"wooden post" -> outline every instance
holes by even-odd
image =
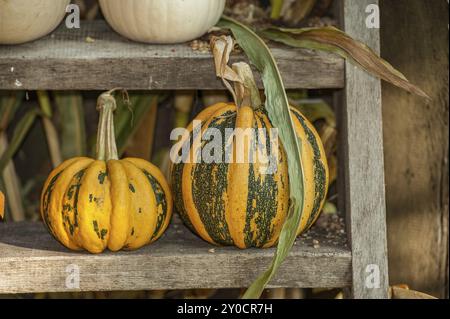
[[[449,195],[448,191],[449,179],[448,157],[449,153],[449,97],[448,93],[449,79],[448,67],[449,63],[448,2],[444,0],[425,1],[421,0],[380,1],[380,8],[383,12],[381,22],[381,45],[383,57],[398,68],[411,82],[417,84],[431,97],[431,101],[415,96],[386,83],[382,87],[385,148],[386,195],[387,211],[390,280],[392,284],[405,283],[413,289],[442,298],[448,298],[448,259]]]
[[[343,131],[341,135],[342,156],[340,162],[345,181],[345,206],[347,217],[348,232],[352,253],[352,282],[351,295],[355,298],[388,298],[388,285],[385,194],[381,96],[381,85],[379,80],[347,62],[346,67],[346,85],[341,120],[341,127]],[[354,38],[365,43],[377,52],[380,51],[379,29],[366,27],[366,20],[370,13],[366,13],[366,8],[370,5],[378,5],[378,0],[342,0],[343,24],[345,31]]]

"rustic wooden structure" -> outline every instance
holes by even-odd
[[[392,283],[408,283],[412,289],[428,293],[440,298],[449,298],[449,243],[448,239],[449,219],[449,167],[448,163],[449,151],[449,97],[448,92],[449,76],[448,67],[449,63],[448,2],[444,0],[432,1],[410,0],[399,0],[381,3],[380,8],[383,13],[381,21],[382,55],[394,65],[413,82],[417,84],[431,96],[431,102],[386,85],[382,89],[386,166],[386,191],[390,279]]]
[[[287,88],[330,88],[340,90],[343,96],[340,123],[342,152],[340,177],[342,186],[339,190],[347,214],[348,238],[338,237],[317,249],[310,240],[300,238],[272,283],[271,287],[349,287],[350,295],[356,298],[388,298],[385,210],[380,81],[361,71],[332,54],[275,46],[273,52],[278,61]],[[77,265],[80,270],[80,287],[76,291],[109,290],[245,287],[270,263],[274,250],[239,250],[235,248],[214,248],[191,234],[183,226],[175,224],[162,239],[155,244],[134,252],[105,253],[97,256],[71,252],[58,245],[39,223],[0,224],[0,293],[19,293],[45,291],[73,291],[65,285],[70,265]],[[0,89],[101,90],[119,87],[130,89],[222,89],[222,83],[216,79],[210,54],[192,51],[187,44],[164,46],[156,46],[133,43],[116,35],[103,22],[84,23],[80,30],[68,30],[63,27],[44,39],[20,46],[0,47]],[[366,28],[366,6],[378,2],[373,0],[344,0],[338,2],[343,15],[343,28],[353,36],[379,51],[379,30]],[[313,232],[309,234],[321,241],[323,235]],[[232,59],[243,59],[238,55]]]

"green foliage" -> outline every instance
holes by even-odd
[[[158,95],[146,93],[134,93],[130,95],[129,105],[122,99],[117,98],[117,109],[114,117],[116,141],[119,155],[120,158],[123,154],[130,140],[139,127],[141,121],[154,104],[154,99],[158,99]]]
[[[37,116],[41,112],[37,108],[33,108],[27,112],[20,120],[16,126],[13,133],[12,138],[7,149],[0,158],[0,174],[4,170],[6,166],[15,154],[24,140],[28,133]]]
[[[270,51],[264,41],[251,30],[233,19],[223,17],[219,23],[219,26],[230,29],[238,43],[261,74],[264,85],[266,98],[266,107],[270,119],[274,126],[278,128],[280,137],[287,155],[290,187],[291,192],[290,196],[291,202],[288,215],[283,225],[275,255],[270,268],[260,276],[256,280],[248,289],[242,298],[248,299],[259,298],[265,287],[271,279],[287,256],[295,241],[296,237],[296,233],[300,222],[304,196],[303,171],[301,160],[301,151],[292,120],[288,100],[278,67]]]
[[[304,28],[294,29],[273,27],[257,32],[264,38],[283,43],[290,46],[295,47],[325,51],[337,54],[353,63],[367,72],[409,92],[428,99],[430,98],[425,92],[418,87],[410,83],[407,78],[390,64],[376,54],[373,50],[363,43],[352,38],[344,32],[334,27]]]
[[[56,107],[57,107],[61,125],[60,130],[60,144],[62,156],[64,160],[74,157],[83,156],[88,156],[87,151],[86,132],[84,115],[83,100],[81,93],[75,92],[54,92],[54,98]]]

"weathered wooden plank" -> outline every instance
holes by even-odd
[[[213,65],[213,60],[210,54],[192,50],[189,44],[167,45],[149,45],[132,42],[120,36],[108,27],[103,20],[91,22],[84,22],[80,29],[67,29],[63,24],[51,35],[37,41],[17,46],[0,46],[0,89],[11,90],[17,89],[90,90],[103,90],[115,87],[124,87],[128,89],[223,89],[222,83],[216,78]],[[335,55],[307,50],[290,48],[280,45],[272,45],[272,51],[278,62],[287,88],[342,88],[344,84],[344,61]],[[244,55],[233,56],[232,61],[244,60]],[[87,37],[94,38],[94,42],[86,41]]]
[[[342,109],[342,123],[343,132],[340,146],[342,150],[343,157],[340,161],[345,175],[345,191],[348,232],[351,241],[352,257],[352,295],[356,298],[388,298],[387,250],[386,237],[385,202],[383,144],[381,100],[381,86],[380,81],[347,62],[346,72],[345,105]],[[378,0],[343,0],[342,5],[345,31],[356,39],[360,40],[379,52],[380,46],[379,29],[369,29],[366,25],[367,14],[366,9],[369,4],[378,5]]]
[[[133,252],[106,253],[99,255],[71,252],[56,242],[48,233],[41,223],[22,222],[21,223],[0,224],[0,293],[11,293],[130,290],[245,287],[268,266],[274,253],[274,249],[257,249],[241,250],[230,247],[214,247],[196,237],[181,224],[176,223],[171,225],[164,237],[154,244]],[[313,248],[312,239],[300,238],[283,266],[271,283],[271,287],[337,287],[348,286],[351,280],[351,253],[346,247],[346,237],[324,238],[324,234],[311,230],[308,237],[313,237],[321,242],[320,248]],[[79,269],[80,279],[79,289],[65,285],[74,266]]]

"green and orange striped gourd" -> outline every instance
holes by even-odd
[[[289,179],[285,152],[280,141],[278,145],[277,168],[274,174],[268,174],[260,169],[264,164],[257,161],[245,161],[241,163],[206,163],[202,161],[195,162],[191,155],[191,161],[176,163],[172,165],[172,185],[175,205],[182,218],[191,230],[210,243],[220,245],[234,245],[240,248],[259,247],[270,247],[277,243],[282,226],[289,209]],[[302,155],[301,159],[304,171],[304,207],[298,234],[308,229],[318,217],[326,197],[329,176],[325,152],[318,134],[313,126],[298,110],[291,108],[291,114],[297,135],[301,145]],[[208,128],[216,128],[223,134],[227,128],[240,128],[269,129],[273,127],[264,108],[253,108],[247,105],[239,107],[232,103],[219,103],[205,109],[194,120],[201,121],[201,132],[196,138],[201,139]],[[186,143],[190,143],[190,154],[201,153],[208,143],[202,142],[199,149],[194,150],[194,126],[193,121],[187,128],[188,132],[178,144],[179,153]],[[264,145],[270,148],[270,137],[266,135],[254,134],[252,138],[260,139],[256,141],[247,140],[245,147],[250,148],[250,156],[257,158],[257,148],[251,145]],[[223,149],[229,146],[223,138],[222,145]],[[231,147],[235,149],[236,138]]]
[[[272,134],[273,126],[261,100],[250,66],[242,62],[233,64],[232,68],[228,66],[229,58],[235,43],[231,37],[222,36],[211,38],[211,47],[215,61],[216,75],[221,78],[233,97],[235,103],[218,103],[203,110],[187,128],[173,152],[184,160],[174,162],[172,166],[172,186],[176,208],[189,228],[208,242],[219,245],[234,245],[240,248],[259,247],[270,247],[276,244],[290,207],[290,195],[287,156],[279,137]],[[329,175],[325,152],[319,136],[311,123],[297,109],[291,108],[291,118],[300,145],[304,187],[303,209],[297,232],[299,234],[309,228],[319,215],[327,194]],[[221,151],[221,160],[204,159],[202,155],[216,151],[217,146]],[[211,148],[210,143],[218,134],[223,138]],[[228,81],[234,82],[234,88]],[[210,129],[215,129],[213,135]],[[188,155],[184,154],[188,148]]]
[[[41,196],[41,215],[51,234],[62,244],[71,250],[86,250],[92,253],[99,253],[108,248],[112,251],[137,249],[158,239],[168,226],[172,212],[172,197],[168,184],[159,169],[145,160],[134,158],[126,158],[119,161],[115,141],[113,115],[116,105],[112,90],[99,96],[97,107],[100,112],[100,116],[97,139],[97,159],[80,157],[67,160],[50,173],[46,181]]]

